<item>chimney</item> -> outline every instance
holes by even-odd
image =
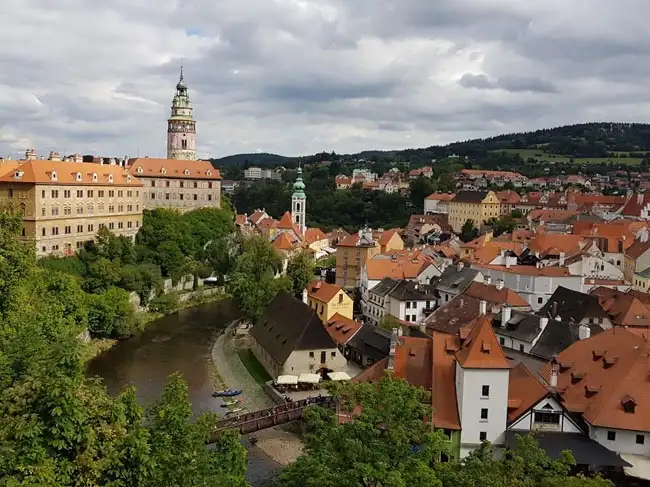
[[[457,264],[457,270],[458,272],[462,271],[462,270],[464,267],[464,263],[461,261],[460,260]]]
[[[554,392],[557,387],[558,377],[559,367],[559,363],[554,359],[552,363],[551,372],[550,384],[552,391],[553,389]]]
[[[511,266],[511,262],[509,258],[507,256],[505,259],[505,266],[508,270]]]
[[[548,317],[544,317],[540,318],[539,324],[541,332],[543,332],[548,324],[549,320]]]
[[[637,204],[639,205],[643,204],[643,194],[639,193],[638,195],[637,193]]]
[[[590,328],[586,325],[579,325],[579,339],[582,340],[589,338],[590,338],[591,332]]]
[[[303,303],[308,304],[308,292],[306,288],[304,290],[303,288],[302,299]]]
[[[565,252],[560,252],[559,257],[559,266],[564,266],[565,262]]]
[[[394,370],[394,365],[396,348],[397,344],[398,336],[398,328],[393,328],[391,337],[390,341],[389,356],[389,360],[387,370],[392,371]]]
[[[397,329],[397,334],[398,338],[403,336],[403,330],[401,326]]]
[[[491,285],[491,276],[487,275],[485,276],[484,277],[484,284],[489,285]]]
[[[485,300],[481,300],[479,304],[479,314],[480,316],[484,316],[487,315],[487,303]]]
[[[551,304],[551,317],[556,318],[557,316],[558,310],[558,306],[557,301],[553,301]]]
[[[508,322],[510,321],[511,317],[512,310],[513,309],[508,306],[504,306],[501,311],[501,326],[502,328],[506,328]]]
[[[504,280],[500,278],[496,282],[496,286],[497,290],[502,290],[504,287]]]

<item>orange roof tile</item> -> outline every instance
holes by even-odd
[[[580,214],[580,211],[560,210],[536,209],[538,210],[532,210],[527,216],[528,221],[540,221],[542,220],[548,222],[549,220],[554,221],[563,221],[567,220],[572,217]]]
[[[294,243],[286,232],[282,232],[273,242],[274,249],[288,251],[294,249]]]
[[[340,293],[344,293],[343,289],[339,286],[335,284],[331,284],[324,281],[314,280],[309,285],[307,289],[308,293],[308,296],[321,302],[328,303],[333,299]]]
[[[505,190],[497,193],[496,194],[498,198],[501,203],[510,204],[516,204],[520,202],[521,198],[519,194],[514,191],[510,190]]]
[[[383,254],[378,254],[371,259],[366,261],[367,276],[369,280],[380,280],[388,277],[399,280],[404,279],[412,279],[416,277],[432,263],[431,259],[420,251],[414,251],[405,250],[401,251],[395,251]],[[387,256],[393,256],[388,259]]]
[[[490,285],[474,281],[470,285],[463,294],[477,299],[484,300],[489,303],[494,304],[508,305],[512,307],[530,307],[530,304],[526,300],[513,290],[506,287],[499,289],[495,285]]]
[[[637,240],[634,241],[625,252],[625,255],[633,259],[637,259],[640,257],[650,249],[650,238],[648,241],[644,242]]]
[[[464,368],[497,369],[506,369],[510,368],[508,361],[495,335],[490,319],[483,314],[474,320],[471,331],[462,344],[460,349],[456,354],[456,358],[459,364]]]
[[[579,235],[544,233],[538,233],[534,238],[529,241],[528,247],[532,252],[547,253],[553,253],[553,255],[560,252],[564,252],[566,254],[580,250],[581,246],[585,244],[585,238]]]
[[[557,389],[569,411],[581,413],[586,421],[595,426],[636,431],[650,431],[650,350],[647,337],[640,336],[627,330],[615,327],[583,340],[578,341],[559,354],[560,369],[558,374]],[[550,381],[551,364],[547,364],[539,372],[545,380]]]
[[[457,430],[461,429],[457,405],[455,382],[455,368],[454,352],[459,346],[457,338],[443,333],[433,332],[433,369],[432,400],[434,426],[438,428]]]
[[[254,224],[258,224],[261,220],[268,218],[268,215],[262,210],[258,210],[253,213],[253,214],[249,216],[249,220]]]
[[[410,384],[414,386],[418,386],[428,390],[431,390],[433,369],[432,362],[432,342],[431,338],[420,338],[403,336],[398,339],[398,343],[395,351],[394,370],[394,375],[404,379]]]
[[[359,246],[360,237],[358,232],[344,237],[335,245],[345,247],[355,247]],[[363,245],[366,247],[373,247],[378,245],[376,242],[372,245]]]
[[[335,313],[328,321],[325,325],[325,327],[331,337],[337,344],[342,345],[346,344],[359,330],[362,326],[362,324],[338,313]]]
[[[549,388],[540,381],[523,363],[519,363],[510,370],[508,389],[508,421],[514,421],[548,394]]]
[[[213,167],[209,161],[190,161],[169,159],[147,158],[135,158],[128,161],[128,167],[130,172],[134,175],[144,177],[162,177],[167,178],[190,179],[221,180],[220,170]]]
[[[323,240],[327,240],[327,235],[319,228],[307,228],[305,232],[305,243],[310,244]]]
[[[28,160],[2,165],[0,179],[3,182],[60,185],[71,185],[94,186],[103,185],[126,186],[142,186],[142,182],[136,177],[120,166],[110,165],[103,165],[92,163],[81,163],[40,160]]]
[[[246,215],[242,214],[237,214],[235,220],[236,225],[241,226],[242,226],[246,225],[247,221]]]
[[[455,194],[449,193],[433,193],[431,194],[425,198],[426,200],[439,201],[449,201],[455,197]]]
[[[600,286],[591,290],[588,294],[597,296],[600,305],[609,316],[613,323],[618,326],[623,326],[647,328],[650,327],[650,308],[632,294],[626,293],[605,287]]]
[[[292,230],[298,237],[302,233],[299,227],[294,223],[293,218],[290,212],[286,211],[281,218],[278,223],[277,228],[287,230]]]
[[[474,264],[479,271],[483,268],[516,274],[536,276],[561,277],[570,277],[571,275],[567,267],[551,266],[537,268],[536,266],[520,265],[514,265],[509,267],[497,265],[485,264]]]
[[[393,229],[389,229],[384,231],[380,233],[378,232],[373,232],[373,238],[378,239],[379,245],[383,247],[387,245],[392,237],[397,234],[398,234],[397,230]]]

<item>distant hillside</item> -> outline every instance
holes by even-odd
[[[408,163],[414,168],[454,155],[466,157],[471,161],[479,160],[501,151],[518,155],[524,160],[532,159],[538,161],[573,162],[578,164],[597,163],[639,164],[642,159],[650,155],[650,124],[602,122],[570,125],[527,132],[507,134],[483,139],[478,139],[456,142],[443,146],[387,151],[368,150],[355,154],[341,155],[322,153],[302,158],[305,163],[337,159],[347,160],[362,159],[373,161],[400,162]],[[290,164],[295,164],[298,159],[274,154],[240,154],[212,160],[216,166],[235,165],[239,167],[255,165],[260,166]]]

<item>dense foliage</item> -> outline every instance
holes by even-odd
[[[411,387],[403,380],[386,376],[376,383],[347,383],[334,385],[332,392],[340,399],[340,410],[345,413],[357,412],[353,421],[339,424],[332,412],[318,407],[311,407],[305,414],[308,429],[306,452],[293,464],[281,472],[276,482],[276,487],[563,487],[611,487],[612,483],[599,477],[591,478],[570,475],[575,464],[571,452],[563,452],[559,459],[550,459],[531,437],[520,438],[517,448],[510,450],[500,459],[495,458],[487,442],[461,462],[440,463],[441,454],[449,453],[450,444],[441,431],[432,431],[425,421],[432,413],[427,393],[420,388]]]
[[[0,485],[68,487],[87,486],[136,486],[151,487],[163,485],[186,487],[202,485],[245,487],[246,453],[233,433],[222,435],[215,449],[206,449],[204,443],[216,420],[216,416],[208,415],[192,421],[186,385],[179,376],[172,377],[161,399],[146,415],[137,403],[133,389],[127,389],[117,398],[110,397],[99,381],[86,378],[83,358],[85,345],[76,337],[94,318],[86,307],[84,295],[75,277],[65,272],[37,266],[33,247],[18,241],[23,217],[19,214],[4,212],[0,214],[0,268],[3,298],[0,302]]]

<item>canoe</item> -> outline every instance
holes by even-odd
[[[238,395],[242,393],[242,390],[235,390],[227,389],[225,390],[213,392],[212,396],[215,397],[233,397]]]
[[[226,416],[237,414],[246,410],[246,407],[238,407],[240,408],[235,408],[230,410],[225,413],[225,417]]]
[[[231,399],[233,400],[224,401],[221,405],[221,407],[230,407],[238,404],[242,401],[239,399]]]

